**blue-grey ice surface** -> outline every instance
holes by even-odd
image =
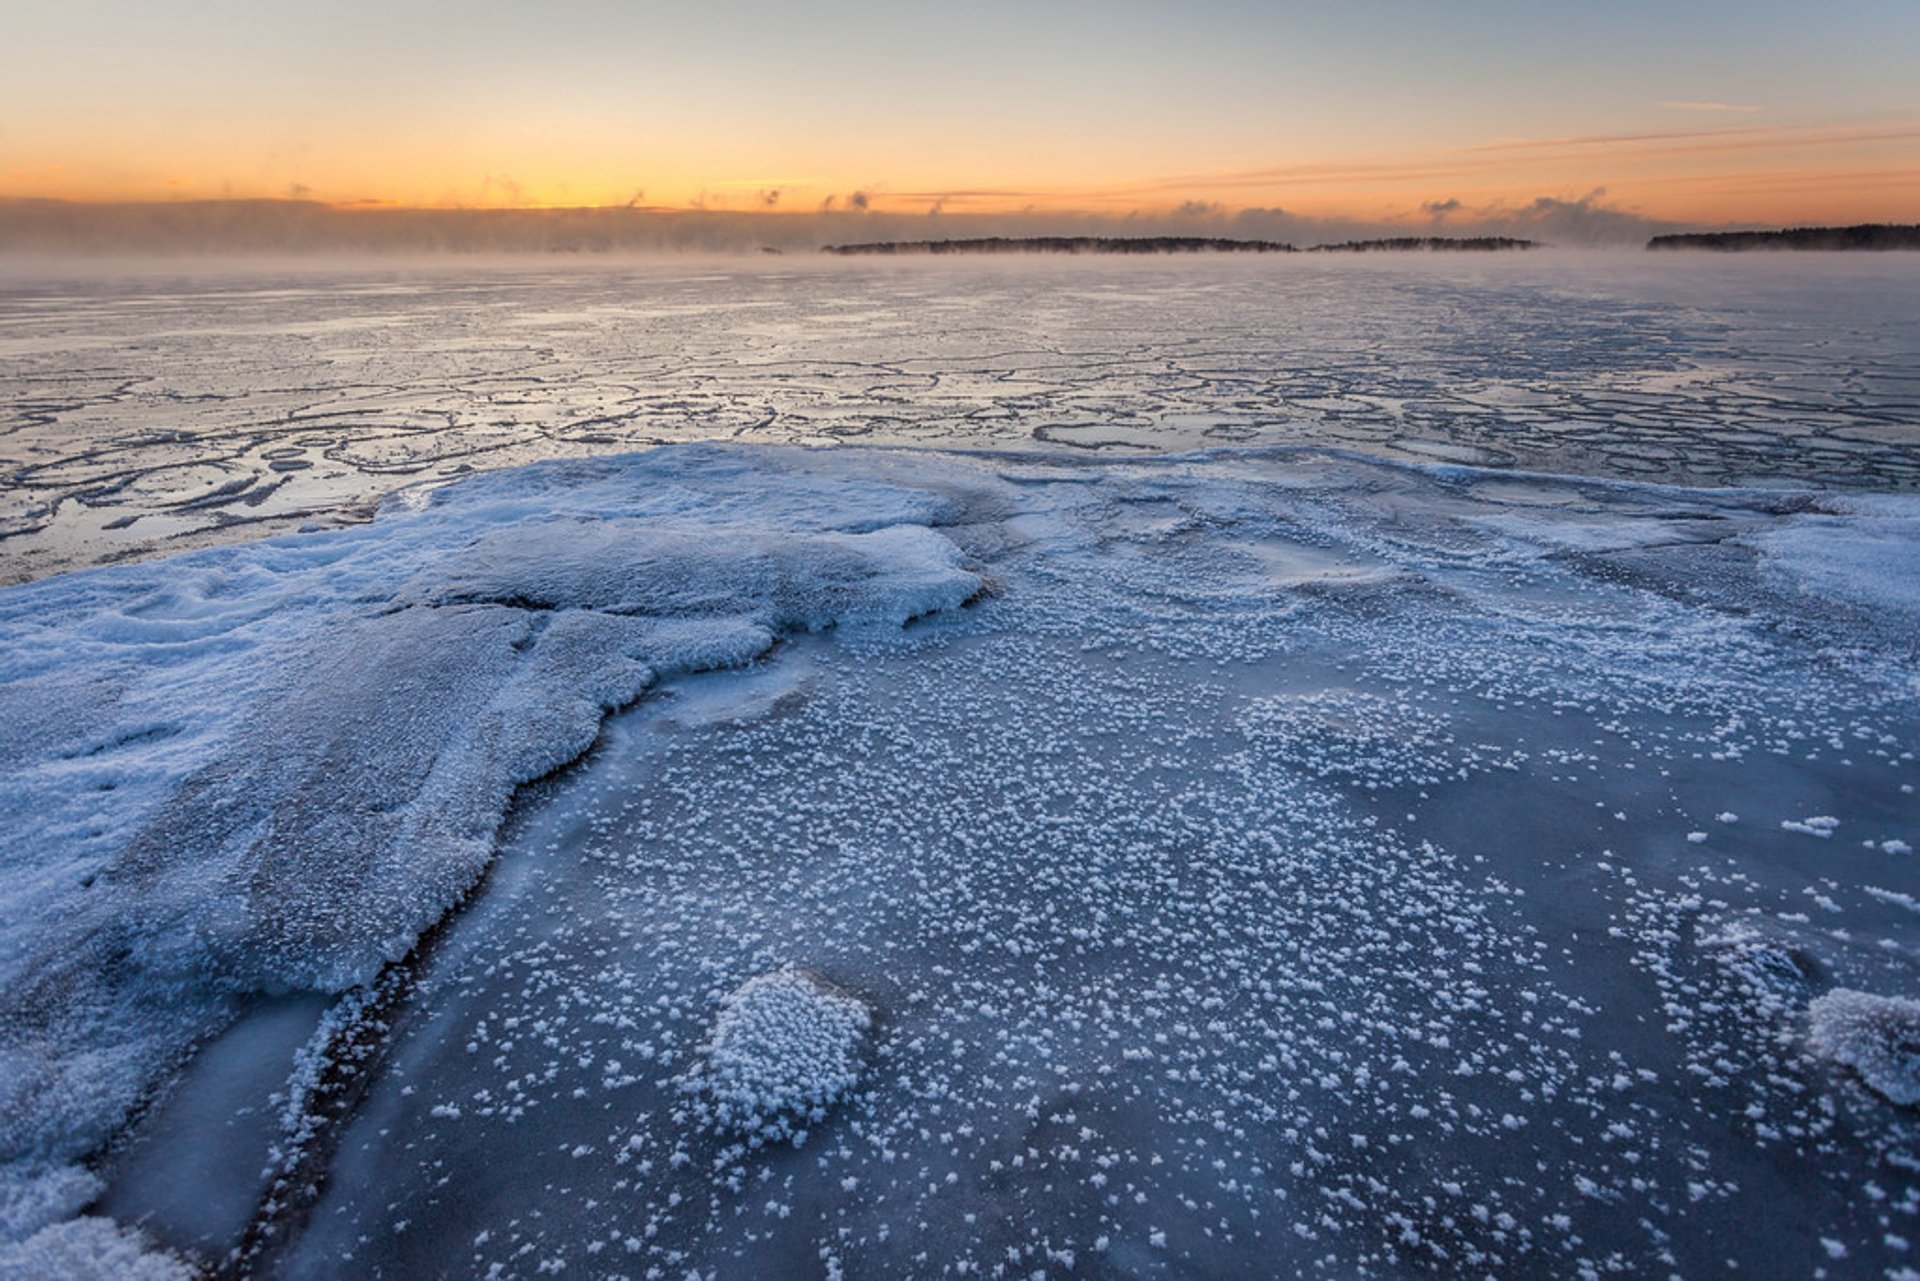
[[[1403,458],[1710,484],[1781,480],[1876,488],[1920,486],[1920,264],[1910,255],[1713,256],[1543,252],[1240,261],[682,262],[561,268],[434,266],[173,272],[108,265],[83,274],[0,264],[0,583],[129,555],[364,517],[395,486],[532,461],[715,438],[772,443],[877,443],[1131,453],[1225,444],[1335,444]]]
[[[397,496],[373,522],[59,576],[0,591],[0,902],[0,1275],[182,1275],[191,1260],[269,1276],[1677,1275],[1912,1276],[1920,1212],[1919,1046],[1920,884],[1916,884],[1920,497],[1779,482],[1819,474],[1799,437],[1770,444],[1744,486],[1685,488],[1284,447],[1164,456],[700,445],[507,469]],[[1365,291],[1527,292],[1509,276],[1356,274]],[[1182,304],[1173,274],[1099,272],[1085,286]],[[1563,287],[1574,331],[1617,304]],[[887,332],[889,308],[847,317],[848,344]],[[1624,346],[1647,339],[1640,311],[1611,322]],[[1057,304],[1076,325],[1104,314],[1086,299]],[[392,356],[428,359],[416,332]]]

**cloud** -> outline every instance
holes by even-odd
[[[1225,207],[1220,203],[1194,199],[1187,199],[1174,208],[1174,216],[1189,218],[1216,218],[1225,214]]]
[[[1738,113],[1753,113],[1763,111],[1763,107],[1756,105],[1739,105],[1710,101],[1660,101],[1653,105],[1662,109],[1703,112]]]
[[[1906,119],[1833,125],[1825,124],[1778,125],[1761,123],[1635,133],[1584,135],[1539,139],[1513,139],[1467,148],[1460,155],[1484,155],[1503,152],[1561,153],[1571,159],[1593,149],[1618,149],[1624,154],[1651,156],[1730,154],[1759,151],[1793,151],[1920,139],[1920,119]]]
[[[1544,168],[1607,165],[1613,172],[1628,171],[1682,156],[1695,161],[1718,157],[1750,164],[1777,155],[1777,164],[1803,168],[1809,152],[1920,141],[1920,117],[1831,124],[1720,123],[1622,133],[1507,138],[1454,149],[1396,156],[1357,156],[1235,170],[1172,174],[1086,194],[1109,206],[1123,200],[1186,199],[1192,191],[1245,192],[1251,201],[1293,190],[1354,189],[1428,183],[1467,186],[1482,190],[1524,190]]]
[[[1641,243],[1654,235],[1693,229],[1693,225],[1660,220],[1604,203],[1605,188],[1597,188],[1577,198],[1542,196],[1516,208],[1498,204],[1472,212],[1477,234],[1511,235],[1540,240],[1559,245],[1584,247]]]
[[[1437,223],[1442,222],[1451,214],[1459,212],[1464,206],[1458,198],[1447,198],[1449,199],[1423,202],[1420,207],[1421,212],[1429,216]]]

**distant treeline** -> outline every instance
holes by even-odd
[[[1862,224],[1845,227],[1818,227],[1763,231],[1675,234],[1656,236],[1646,245],[1649,250],[1700,249],[1728,252],[1759,250],[1801,250],[1822,251],[1845,250],[1920,250],[1920,225]]]
[[[842,255],[1053,253],[1060,254],[1159,254],[1214,252],[1237,253],[1298,253],[1297,247],[1283,242],[1201,237],[995,237],[985,238],[861,243],[825,246],[821,252]]]
[[[1196,237],[991,237],[987,238],[861,243],[825,246],[823,252],[839,255],[1054,253],[1067,254],[1160,254],[1213,252],[1234,253],[1299,253],[1293,244],[1261,240]],[[1401,237],[1312,246],[1311,252],[1501,251],[1538,248],[1538,242],[1510,237]]]
[[[1360,252],[1467,251],[1527,250],[1540,247],[1539,242],[1512,237],[1403,237],[1354,241],[1313,246],[1310,252]]]

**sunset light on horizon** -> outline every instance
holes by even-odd
[[[1470,225],[1541,201],[1584,202],[1645,222],[1695,226],[1911,220],[1920,206],[1920,99],[1910,72],[1920,41],[1920,10],[1881,2],[1817,11],[1787,4],[1575,7],[1483,3],[1452,10],[1399,2],[1344,10],[1326,6],[976,5],[963,11],[840,3],[802,9],[753,1],[702,7],[581,1],[535,12],[498,4],[119,4],[90,0],[58,7],[15,3],[0,64],[0,198],[91,203],[301,199],[341,208],[495,209],[600,208],[781,214],[858,213],[1219,222],[1249,210],[1389,228]]]

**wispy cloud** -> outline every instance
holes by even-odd
[[[1721,163],[1716,178],[1730,165],[1791,164],[1803,172],[1803,182],[1817,182],[1819,172],[1838,167],[1841,150],[1849,150],[1856,165],[1870,152],[1910,151],[1920,139],[1920,118],[1853,123],[1741,124],[1716,128],[1506,139],[1424,154],[1340,158],[1308,163],[1206,173],[1182,173],[1081,194],[1102,205],[1205,190],[1216,193],[1404,186],[1419,183],[1475,183],[1483,190],[1496,185],[1512,190],[1566,182],[1565,173],[1606,165],[1595,174],[1623,184],[1645,185],[1676,161]]]
[[[1667,100],[1653,104],[1663,109],[1700,112],[1735,113],[1753,113],[1764,111],[1764,107],[1756,105],[1731,104],[1714,101],[1679,101]]]
[[[1878,122],[1831,124],[1755,124],[1706,129],[1669,130],[1649,132],[1507,139],[1462,149],[1458,154],[1468,155],[1501,152],[1577,152],[1595,149],[1625,148],[1665,154],[1685,150],[1744,150],[1825,147],[1920,138],[1920,119],[1898,119]]]

